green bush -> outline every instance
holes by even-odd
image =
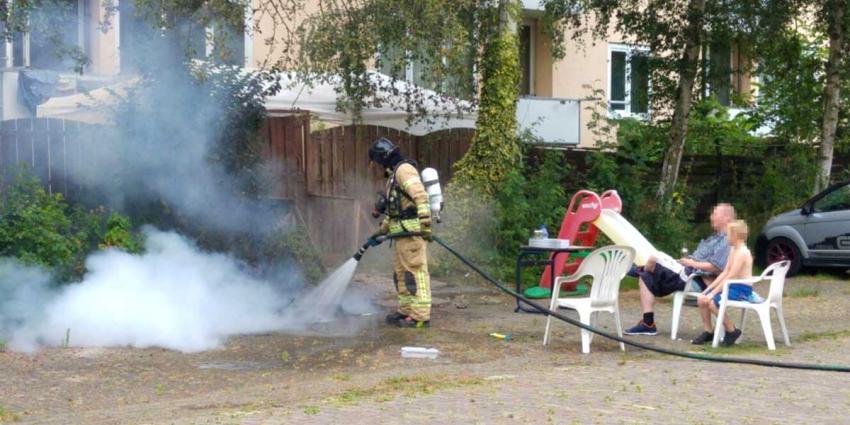
[[[590,153],[588,159],[589,166],[586,177],[578,181],[575,190],[585,188],[599,193],[612,189],[617,191],[623,202],[623,215],[660,250],[676,255],[684,244],[692,244],[697,236],[690,222],[693,216],[694,192],[687,190],[687,181],[682,178],[673,194],[671,205],[662,205],[657,201],[656,194],[658,175],[657,168],[664,154],[666,130],[663,126],[656,126],[632,119],[617,121],[617,143],[603,145],[603,149]]]
[[[113,248],[120,248],[132,253],[139,253],[142,249],[141,245],[132,231],[129,218],[113,212],[108,218],[106,222],[106,230],[102,237],[102,241],[99,245],[100,249]]]
[[[755,239],[766,221],[776,214],[789,210],[800,207],[804,201],[810,197],[816,173],[815,150],[808,146],[800,145],[788,145],[781,153],[766,155],[763,164],[764,170],[762,175],[752,174],[746,177],[744,181],[743,189],[734,202],[739,211],[739,215],[747,221],[751,229],[751,242]]]
[[[281,227],[272,230],[260,244],[261,257],[260,262],[266,264],[276,263],[282,260],[289,260],[298,267],[306,281],[313,284],[317,283],[325,276],[325,270],[322,264],[320,255],[311,242],[307,227],[299,225],[295,225],[287,228]]]
[[[67,206],[60,194],[49,194],[41,187],[37,178],[21,173],[3,194],[0,209],[0,256],[12,256],[27,264],[36,264],[52,268],[66,265],[71,262],[82,242],[75,238],[71,231],[71,222],[67,214]]]
[[[527,244],[535,229],[544,224],[552,237],[556,237],[569,201],[566,195],[564,182],[570,175],[571,167],[565,162],[560,151],[541,150],[534,152],[527,152],[525,164],[522,169],[511,171],[495,196],[498,208],[496,214],[497,229],[496,234],[496,247],[499,257],[500,274],[505,278],[512,278],[518,247]]]
[[[0,197],[0,256],[14,257],[26,264],[40,265],[54,271],[61,280],[66,281],[81,277],[84,272],[84,261],[89,254],[100,247],[119,247],[134,252],[140,251],[140,245],[131,230],[129,219],[114,213],[108,217],[102,206],[90,212],[80,207],[70,207],[61,194],[49,194],[42,187],[36,177],[22,171]]]

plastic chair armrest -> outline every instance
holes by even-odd
[[[685,282],[685,290],[681,291],[686,295],[684,296],[694,296],[702,293],[702,291],[689,291],[688,289],[690,285],[690,282],[694,280],[694,278],[700,275],[696,273],[693,273],[688,276],[686,281]]]
[[[571,275],[567,276],[557,277],[555,281],[555,285],[559,285],[564,282],[568,282],[577,281],[583,277],[588,276],[594,276],[586,270],[580,270],[575,273]]]
[[[729,280],[725,281],[727,282],[724,282],[723,288],[721,292],[721,298],[720,303],[721,307],[728,303],[728,296],[730,284],[733,282]]]
[[[724,285],[724,289],[728,287],[729,284],[749,284],[751,285],[759,282],[763,280],[766,280],[759,277],[751,277],[753,278],[741,279],[733,279],[727,280],[726,285]]]

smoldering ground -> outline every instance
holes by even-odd
[[[309,297],[320,289],[299,287],[284,280],[269,281],[256,278],[236,260],[224,254],[204,252],[190,241],[175,233],[146,228],[145,254],[134,255],[115,249],[98,252],[88,258],[86,265],[88,271],[82,282],[60,286],[53,286],[49,274],[37,268],[24,266],[11,259],[0,259],[0,335],[13,350],[32,351],[43,345],[161,347],[187,352],[203,351],[222,345],[228,336],[276,331],[303,331],[314,322],[333,318],[338,304],[317,308],[322,301]],[[355,314],[371,311],[371,303],[363,293],[349,292],[345,307]]]

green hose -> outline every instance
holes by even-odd
[[[781,362],[735,357],[725,357],[677,351],[658,347],[629,340],[582,323],[574,319],[535,303],[505,286],[484,271],[479,268],[437,236],[432,236],[433,240],[442,246],[466,265],[502,291],[520,300],[544,314],[552,316],[574,326],[584,329],[609,339],[639,348],[664,354],[699,360],[727,363],[744,364],[791,369],[842,372],[850,372],[850,366],[838,365],[826,365],[799,363]],[[405,234],[393,237],[414,236],[414,234]]]

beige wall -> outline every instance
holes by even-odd
[[[553,97],[553,60],[551,50],[551,40],[543,31],[540,24],[535,22],[534,29],[534,45],[533,49],[534,53],[533,95],[541,97]]]
[[[86,35],[89,40],[89,46],[90,50],[88,54],[92,62],[88,69],[88,73],[96,75],[114,75],[118,73],[120,65],[118,47],[118,27],[120,18],[116,15],[112,17],[112,25],[107,32],[103,32],[99,27],[99,23],[105,20],[104,0],[90,0],[89,17],[89,26],[86,30]]]
[[[606,99],[593,100],[595,90],[602,89],[607,100],[609,71],[608,52],[609,43],[624,43],[624,37],[612,33],[607,40],[595,40],[588,38],[581,40],[581,42],[573,41],[569,33],[566,37],[565,57],[553,63],[551,53],[551,40],[538,29],[538,47],[536,60],[538,64],[535,74],[541,76],[540,96],[548,96],[557,98],[582,99],[580,147],[585,148],[594,147],[598,141],[587,125],[591,122],[593,112],[587,108]],[[607,104],[599,104],[599,110],[607,110]]]
[[[551,65],[551,96],[558,98],[584,99],[593,95],[592,91],[582,86],[588,85],[604,91],[606,100],[608,96],[609,72],[608,48],[612,44],[630,44],[623,35],[611,32],[605,40],[584,39],[580,44],[571,40],[569,33],[566,38],[567,46],[565,58]],[[751,101],[756,88],[752,74],[746,70],[748,64],[744,63],[747,59],[741,55],[737,47],[733,46],[730,57],[732,72],[730,76],[732,91],[741,94]],[[580,147],[589,148],[600,142],[586,125],[592,120],[592,112],[584,108],[581,114],[582,126]],[[551,61],[551,56],[546,57],[538,56],[537,62]],[[540,64],[534,73],[544,73],[545,64]],[[607,110],[607,103],[600,105],[599,111]],[[614,132],[606,137],[613,141]],[[541,34],[541,39],[546,36]]]
[[[286,28],[280,23],[276,24],[271,10],[265,10],[260,7],[269,2],[265,0],[252,0],[252,7],[259,12],[254,14],[252,26],[253,57],[250,61],[252,66],[261,68],[272,66],[284,56],[284,45],[280,40],[285,37],[289,31],[293,31],[306,17],[318,11],[319,0],[306,0],[304,9],[298,13],[293,22],[286,23]],[[295,55],[298,51],[291,51],[289,55]]]

